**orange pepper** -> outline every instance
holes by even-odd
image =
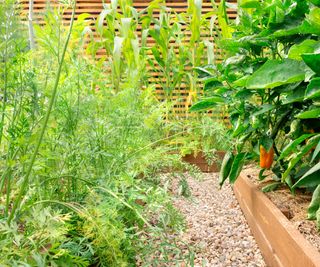
[[[260,167],[265,169],[269,169],[272,165],[274,157],[274,149],[272,146],[271,149],[269,151],[265,151],[267,150],[261,145],[260,146]]]

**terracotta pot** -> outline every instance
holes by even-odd
[[[317,249],[308,242],[304,237],[293,225],[271,200],[263,193],[247,178],[240,175],[237,180],[234,186],[234,192],[253,234],[266,262],[267,266],[274,267],[313,267],[320,266],[320,254]]]
[[[182,160],[188,163],[195,165],[203,172],[219,172],[220,168],[220,164],[219,164],[215,162],[211,165],[208,165],[207,161],[206,161],[204,153],[200,152],[195,156],[194,154],[190,154],[183,157],[182,156]],[[223,158],[225,154],[225,152],[221,151],[217,151],[216,153],[218,158],[222,161]]]

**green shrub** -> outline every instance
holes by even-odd
[[[319,68],[320,26],[318,20],[320,8],[316,1],[241,1],[238,10],[239,16],[235,23],[230,24],[224,19],[220,20],[220,25],[227,31],[232,32],[232,38],[225,36],[221,39],[220,44],[227,58],[222,63],[203,67],[198,70],[203,73],[205,85],[206,97],[194,105],[192,109],[197,110],[226,106],[230,115],[230,121],[232,125],[231,135],[236,140],[232,149],[235,154],[233,164],[224,164],[228,169],[221,173],[229,173],[229,181],[234,182],[239,174],[246,159],[260,160],[260,167],[269,168],[268,164],[264,164],[263,150],[275,152],[275,160],[272,167],[273,177],[277,182],[275,185],[285,184],[294,193],[297,188],[302,188],[313,191],[319,184],[320,119],[319,104]],[[317,193],[315,189],[314,200],[309,209],[309,218],[315,219],[315,209],[319,209]],[[226,8],[225,1],[220,3],[220,17]],[[263,168],[258,176],[261,181],[266,177]]]

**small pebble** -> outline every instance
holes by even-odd
[[[218,267],[234,266],[237,267],[265,267],[266,265],[263,259],[260,251],[252,235],[232,190],[230,184],[225,184],[220,191],[218,184],[218,174],[209,173],[204,175],[204,179],[200,181],[186,175],[189,186],[192,193],[192,198],[188,199],[180,197],[175,200],[175,207],[180,210],[186,219],[187,228],[186,232],[182,234],[182,239],[191,246],[197,247],[195,258],[195,266]]]

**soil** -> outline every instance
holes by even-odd
[[[307,215],[307,209],[310,203],[313,194],[297,191],[295,195],[292,195],[288,188],[282,187],[274,191],[265,193],[266,195],[280,210],[292,223],[303,235],[310,243],[320,251],[320,233],[317,229],[315,221],[310,221],[306,219]],[[269,173],[265,172],[268,176],[263,182],[259,181],[258,176],[260,170],[257,166],[253,165],[249,165],[244,168],[242,174],[248,178],[260,189],[274,181],[271,179],[272,174],[270,171]]]

